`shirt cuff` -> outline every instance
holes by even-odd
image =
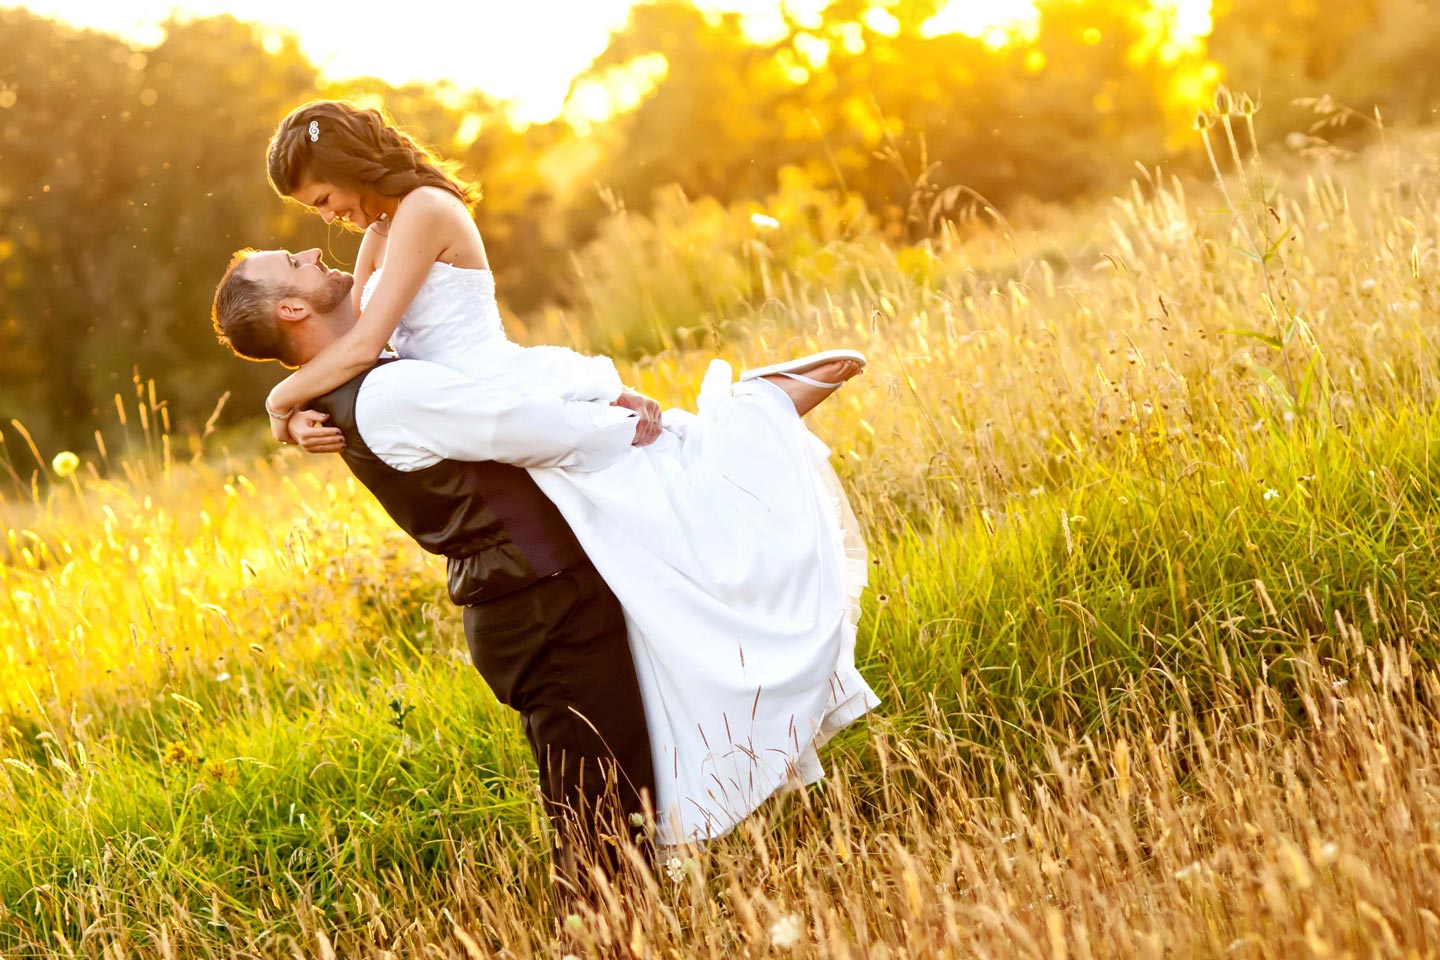
[[[589,472],[613,465],[628,456],[632,448],[639,417],[636,412],[623,408],[596,403],[586,405],[591,407],[590,416],[594,429],[587,437],[580,457],[576,458],[571,468],[581,472]]]
[[[596,387],[595,396],[605,403],[613,403],[622,393],[624,389],[623,383],[617,370],[612,360],[606,357],[595,357]]]

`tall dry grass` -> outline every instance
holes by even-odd
[[[772,803],[730,838],[663,862],[644,891],[573,919],[549,917],[546,843],[523,738],[474,674],[437,568],[332,461],[259,451],[253,437],[169,438],[163,402],[143,385],[120,403],[128,430],[106,427],[107,458],[74,471],[51,450],[9,449],[0,559],[0,804],[0,949],[6,956],[582,956],[626,949],[643,956],[1434,956],[1436,913],[1435,617],[1440,486],[1430,465],[1437,421],[1435,138],[1424,131],[1398,135],[1356,160],[1319,157],[1260,164],[1242,152],[1248,104],[1227,102],[1205,125],[1221,184],[1181,184],[1147,171],[1126,196],[1028,228],[983,211],[925,245],[887,246],[865,214],[789,181],[763,210],[703,208],[677,200],[653,219],[620,214],[578,264],[591,305],[535,326],[534,338],[631,347],[649,336],[659,352],[626,363],[632,381],[666,402],[688,402],[711,353],[743,363],[838,344],[865,349],[871,369],[815,414],[869,534],[874,562],[860,645],[863,672],[887,698],[882,714],[829,749],[825,785]]]

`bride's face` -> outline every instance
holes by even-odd
[[[379,205],[373,196],[329,181],[307,179],[291,194],[291,198],[315,210],[326,223],[338,222],[344,227],[364,230],[380,215]]]

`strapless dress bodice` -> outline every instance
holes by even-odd
[[[454,369],[478,377],[489,372],[496,352],[506,353],[519,348],[506,337],[497,302],[493,272],[487,269],[463,268],[437,261],[405,311],[390,343],[400,357],[435,359]],[[383,272],[383,267],[370,275],[362,292],[362,310],[369,301]]]
[[[493,273],[487,269],[462,268],[436,261],[390,336],[390,344],[400,358],[432,361],[495,387],[524,395],[552,395],[565,400],[611,401],[620,393],[621,383],[612,361],[603,357],[588,357],[559,346],[523,347],[507,337],[498,307]],[[383,274],[383,266],[367,279],[361,298],[362,311],[369,302]]]

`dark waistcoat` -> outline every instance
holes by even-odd
[[[355,408],[358,391],[373,368],[310,404],[312,408],[329,414],[329,423],[341,429],[347,444],[341,455],[356,478],[372,492],[391,518],[426,550],[448,557],[448,587],[451,600],[460,606],[483,602],[529,585],[586,559],[582,549],[565,520],[524,469],[503,463],[443,460],[420,470],[405,472],[390,467],[369,448],[355,426]]]

